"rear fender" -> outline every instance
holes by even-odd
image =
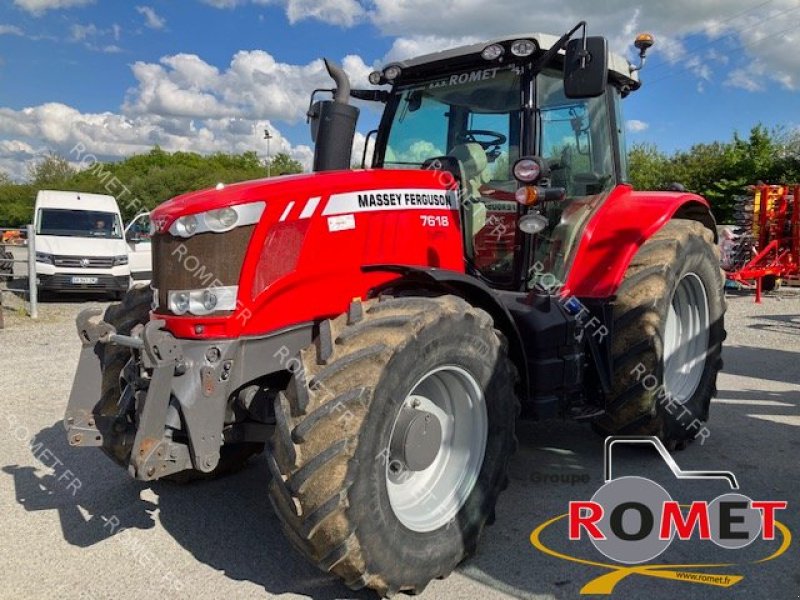
[[[571,295],[581,298],[603,299],[614,296],[632,259],[641,246],[670,220],[676,218],[697,220],[710,229],[717,241],[716,223],[707,201],[696,194],[668,192],[634,192],[629,186],[624,186],[603,205],[591,219],[582,236],[566,280],[564,289]]]
[[[472,305],[485,311],[491,315],[497,328],[508,340],[510,357],[517,369],[519,375],[523,401],[529,397],[529,384],[526,354],[520,333],[510,313],[493,291],[481,281],[462,273],[441,269],[400,265],[372,265],[361,268],[366,272],[388,272],[401,274],[399,278],[371,290],[370,296],[375,297],[382,293],[400,294],[413,292],[422,293],[453,294],[462,298]]]

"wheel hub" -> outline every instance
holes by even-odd
[[[485,454],[488,435],[488,415],[483,391],[474,376],[461,367],[452,365],[435,368],[424,375],[412,388],[398,411],[389,440],[386,467],[386,487],[392,509],[398,520],[408,529],[418,532],[430,532],[447,525],[457,514],[469,497],[478,480]]]
[[[424,470],[431,466],[439,452],[442,441],[442,429],[440,421],[433,413],[415,408],[407,405],[402,408],[396,422],[390,450],[390,456],[391,470],[396,472],[409,471],[415,472]]]

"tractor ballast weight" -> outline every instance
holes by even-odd
[[[295,547],[322,569],[338,574],[351,588],[370,587],[387,596],[400,591],[417,592],[471,555],[505,485],[517,418],[563,417],[589,422],[600,433],[632,432],[658,436],[673,450],[702,435],[721,360],[724,306],[713,219],[705,199],[685,192],[636,192],[626,183],[619,102],[639,86],[637,67],[607,52],[605,40],[586,37],[583,23],[559,38],[540,34],[500,39],[394,63],[369,78],[391,90],[352,90],[342,69],[325,63],[336,84],[332,100],[312,103],[309,115],[316,144],[313,173],[216,187],[174,198],[153,210],[153,275],[151,288],[137,287],[103,314],[81,313],[77,325],[83,348],[64,422],[71,446],[97,446],[139,480],[194,477],[234,470],[267,446],[269,497]],[[370,170],[348,171],[358,110],[348,104],[351,97],[386,103]],[[683,406],[684,423],[658,399],[667,396]],[[636,41],[643,59],[652,38]]]

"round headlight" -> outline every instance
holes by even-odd
[[[210,312],[214,310],[217,305],[218,301],[217,297],[211,290],[206,290],[203,294],[202,300],[204,309]]]
[[[391,81],[395,80],[400,76],[401,72],[401,68],[396,65],[391,65],[384,70],[383,75],[386,80]]]
[[[210,230],[217,232],[223,232],[232,229],[236,224],[238,220],[238,214],[233,208],[225,208],[209,211],[204,215],[206,224]]]
[[[511,46],[511,52],[514,56],[521,57],[529,56],[537,50],[537,46],[535,42],[531,40],[515,40]]]
[[[196,232],[198,225],[197,219],[193,214],[179,218],[175,223],[176,233],[182,237],[190,237]]]
[[[482,58],[489,61],[498,59],[505,53],[505,49],[501,45],[497,44],[493,44],[488,46],[483,50],[481,54]]]
[[[169,296],[169,309],[175,314],[180,315],[184,314],[189,310],[190,302],[190,297],[188,292],[171,292]]]
[[[516,162],[513,168],[513,172],[514,176],[518,181],[526,183],[533,183],[539,179],[542,171],[541,166],[537,161],[529,158],[522,158]]]
[[[369,82],[373,85],[379,85],[381,84],[383,79],[383,75],[378,71],[374,71],[370,73],[369,78]]]

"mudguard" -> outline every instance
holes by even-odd
[[[384,272],[397,273],[402,276],[372,290],[370,295],[374,297],[382,293],[399,293],[417,290],[438,291],[452,294],[462,297],[472,305],[488,312],[493,318],[496,326],[507,338],[509,345],[509,356],[517,368],[524,399],[529,397],[529,384],[526,352],[520,333],[510,312],[498,297],[496,292],[474,277],[454,271],[429,267],[381,264],[361,267],[364,272]]]
[[[565,288],[570,294],[580,298],[602,299],[614,296],[632,259],[642,244],[673,218],[681,218],[697,220],[713,231],[716,240],[716,223],[707,200],[695,194],[670,192],[634,192],[630,186],[620,186],[597,211],[588,224],[581,238],[566,279]]]

